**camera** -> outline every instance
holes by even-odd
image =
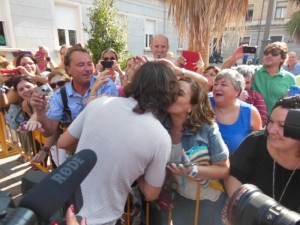
[[[101,61],[101,66],[102,64],[103,68],[112,68],[112,67],[114,63],[114,61]]]
[[[243,53],[247,53],[254,54],[256,53],[256,47],[243,47]]]
[[[284,207],[270,197],[262,193],[260,189],[253,185],[249,184],[244,184],[233,194],[229,201],[227,212],[227,216],[228,220],[231,225],[300,225],[300,216],[299,214]]]
[[[43,96],[47,95],[51,95],[52,93],[52,89],[48,83],[45,84],[36,88],[36,90],[39,94]]]

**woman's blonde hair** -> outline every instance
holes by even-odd
[[[70,76],[67,74],[65,70],[61,69],[56,69],[52,71],[48,74],[47,75],[48,82],[50,82],[50,80],[56,76],[60,76],[64,78],[66,80],[64,81],[70,82],[71,80]]]

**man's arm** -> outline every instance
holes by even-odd
[[[248,46],[247,44],[239,46],[237,49],[236,48],[230,57],[224,62],[221,68],[222,69],[231,68],[235,63],[238,59],[242,58],[249,53],[243,53],[243,48]]]
[[[77,145],[79,140],[72,135],[71,135],[69,131],[67,130],[60,136],[57,142],[58,149],[59,148],[65,149],[72,152],[75,152]]]
[[[140,176],[137,181],[140,189],[145,197],[145,200],[148,201],[154,201],[159,195],[162,187],[155,187],[150,185],[144,178],[144,176]]]

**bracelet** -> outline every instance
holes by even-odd
[[[50,150],[50,148],[45,146],[44,146],[40,149],[48,153]]]

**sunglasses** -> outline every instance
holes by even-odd
[[[63,87],[67,81],[57,81],[59,82],[49,84],[51,88],[55,88],[57,84],[58,87]]]
[[[272,49],[273,50],[264,51],[264,56],[266,56],[270,54],[274,57],[279,56],[277,55],[281,55],[281,51],[280,50]]]
[[[102,59],[105,61],[111,60],[115,60],[115,58],[113,57],[107,58],[109,57],[106,57]]]

